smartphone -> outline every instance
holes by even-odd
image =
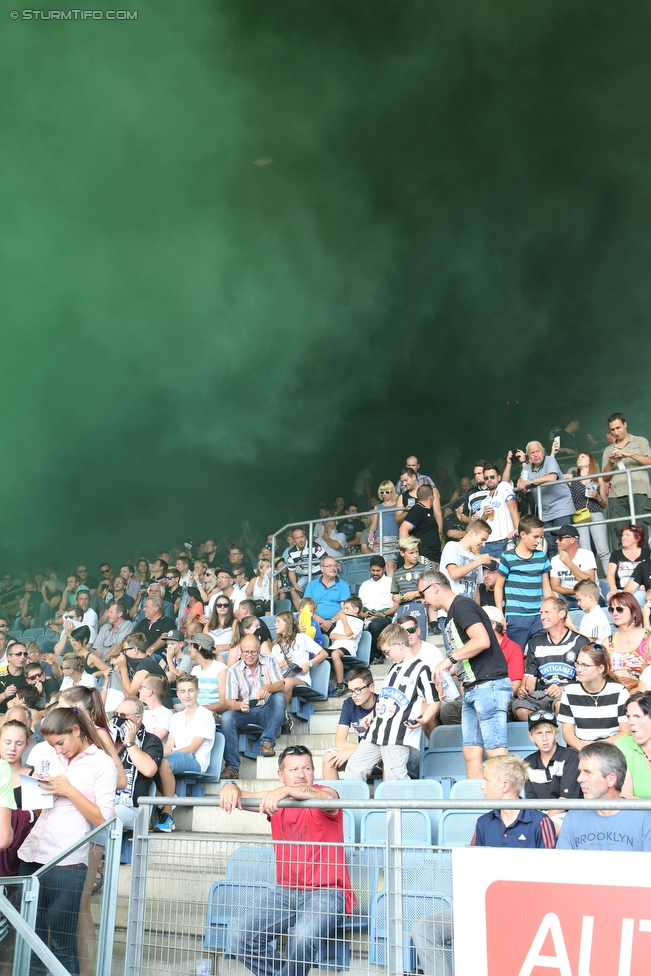
[[[250,710],[251,709],[256,708],[258,705],[258,700],[256,699],[250,699],[248,702]]]
[[[413,729],[420,727],[418,722],[412,721],[404,721],[404,726],[408,728]]]

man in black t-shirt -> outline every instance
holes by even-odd
[[[115,659],[114,668],[119,671],[125,696],[137,696],[140,686],[148,674],[166,677],[160,665],[147,654],[146,638],[143,634],[134,632],[125,638],[123,652]],[[173,708],[173,697],[168,689],[161,703],[168,708]]]
[[[144,607],[145,619],[140,622],[135,629],[136,633],[141,633],[145,636],[149,654],[158,653],[164,654],[166,649],[162,636],[176,627],[176,621],[172,618],[164,615],[164,602],[161,598],[152,596],[146,599]]]
[[[429,486],[425,485],[418,488],[416,504],[410,509],[399,530],[401,538],[411,535],[419,539],[419,550],[421,555],[438,565],[441,555],[441,547],[440,534],[443,524],[440,503],[436,502],[433,491]]]
[[[358,512],[358,507],[354,504],[350,504],[346,509],[347,518],[337,522],[337,530],[345,535],[347,543],[346,554],[349,555],[361,552],[361,536],[365,529],[365,524],[361,519],[356,517]]]
[[[14,698],[16,690],[27,683],[24,674],[23,669],[27,659],[27,652],[24,644],[15,641],[8,645],[7,654],[7,666],[0,669],[0,713],[6,713],[8,706],[8,701]]]
[[[469,598],[455,595],[451,589],[449,580],[441,572],[429,570],[418,580],[418,589],[426,605],[446,612],[447,657],[435,667],[434,677],[450,668],[463,684],[464,692],[462,711],[462,746],[468,778],[480,778],[484,751],[490,756],[507,754],[507,723],[512,687],[505,658],[490,621],[484,610]]]

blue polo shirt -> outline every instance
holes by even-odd
[[[470,846],[480,846],[510,848],[556,848],[556,833],[553,823],[547,815],[535,810],[521,810],[513,823],[507,826],[503,823],[499,810],[495,810],[485,814],[478,819],[472,841]]]
[[[341,608],[340,603],[351,596],[349,584],[345,581],[337,577],[331,586],[327,587],[322,583],[321,578],[314,579],[306,586],[303,596],[310,597],[316,601],[318,615],[329,621]]]

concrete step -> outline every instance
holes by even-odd
[[[327,734],[332,737],[335,734],[339,720],[340,712],[319,712],[314,714],[310,719],[308,725],[309,734]],[[295,723],[294,729],[294,733],[302,731],[298,723]]]
[[[296,745],[304,745],[310,748],[311,752],[322,751],[333,746],[334,739],[332,733],[315,733],[301,730],[296,722],[293,731],[290,735],[282,735],[277,738],[275,747],[277,755],[289,746]]]

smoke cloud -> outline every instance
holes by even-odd
[[[542,437],[563,412],[573,412],[598,436],[611,409],[632,410],[631,427],[646,435],[650,249],[648,63],[651,11],[633,1],[599,9],[588,3],[479,1],[472,5],[384,0],[360,4],[201,0],[187,9],[164,0],[139,4],[137,21],[7,22],[1,42],[6,97],[0,102],[4,286],[0,295],[3,334],[1,528],[3,560],[117,558],[179,539],[231,531],[246,513],[263,532],[312,512],[317,498],[350,489],[355,472],[374,456],[379,477],[392,476],[407,454],[417,450],[427,471],[458,453],[467,461]]]

